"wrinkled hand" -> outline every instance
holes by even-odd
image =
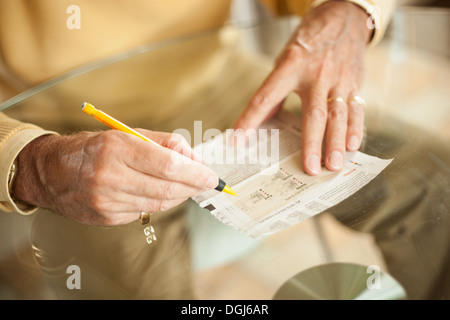
[[[217,186],[219,177],[200,161],[185,139],[178,135],[144,130],[137,130],[161,145],[149,143],[129,134],[113,130],[100,133],[83,132],[69,136],[43,136],[31,142],[19,155],[19,172],[14,184],[13,192],[16,199],[33,205],[50,209],[81,223],[91,225],[117,225],[124,224],[137,220],[141,212],[154,213],[167,210],[198,194],[206,189],[211,189]]]
[[[363,103],[353,99],[358,93],[362,81],[365,49],[372,33],[367,24],[368,16],[364,10],[354,4],[342,1],[330,1],[314,9],[306,16],[277,60],[273,70],[250,100],[246,108],[237,121],[235,127],[246,130],[258,126],[276,113],[289,93],[294,92],[302,99],[302,163],[307,174],[316,175],[321,172],[322,146],[325,142],[325,154],[323,158],[326,166],[329,170],[336,171],[342,169],[345,150],[354,151],[359,150],[363,136],[364,116]]]

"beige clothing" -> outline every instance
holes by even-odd
[[[80,0],[76,1],[62,0],[55,1],[47,0],[0,0],[0,102],[24,90],[76,67],[146,43],[154,42],[203,31],[222,26],[228,19],[231,0],[220,0],[209,2],[202,0],[180,1],[158,1],[134,0],[131,5],[130,1],[115,1],[113,6],[109,0]],[[11,165],[24,146],[38,136],[55,133],[35,126],[22,123],[0,114],[0,210],[18,212],[25,214],[30,212],[21,210],[11,199],[8,189],[8,178]],[[370,13],[381,11],[381,15],[373,14],[377,28],[371,43],[375,44],[382,36],[396,1],[386,0],[351,0]],[[303,15],[311,8],[329,0],[303,1],[291,1],[261,0],[277,14],[298,14]],[[66,11],[69,6],[75,4],[81,8],[82,24],[80,30],[70,30],[66,26],[66,19],[70,16]],[[380,10],[374,11],[374,5]]]

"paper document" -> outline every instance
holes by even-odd
[[[346,152],[344,168],[339,172],[333,172],[323,169],[319,176],[310,176],[304,172],[301,163],[300,145],[301,141],[300,118],[284,110],[257,130],[247,136],[247,142],[233,146],[229,141],[229,132],[223,132],[212,139],[195,147],[196,151],[202,155],[204,160],[239,196],[234,196],[213,190],[209,190],[193,198],[201,207],[210,211],[212,215],[222,222],[255,238],[281,231],[324,211],[347,198],[367,184],[391,163],[392,159],[384,160],[359,152]]]

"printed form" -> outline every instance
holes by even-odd
[[[344,168],[339,172],[333,172],[323,169],[319,176],[311,176],[305,173],[301,165],[300,152],[301,137],[300,118],[287,111],[282,110],[252,135],[248,135],[247,142],[235,146],[229,142],[230,136],[227,131],[217,135],[210,140],[195,147],[196,151],[202,155],[204,160],[239,196],[234,196],[213,190],[209,190],[193,198],[201,207],[209,210],[215,218],[254,238],[275,233],[290,227],[326,210],[352,195],[366,185],[388,166],[393,159],[385,160],[359,152],[346,152]]]

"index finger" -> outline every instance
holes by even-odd
[[[152,131],[143,129],[135,129],[139,132],[145,136],[151,139],[157,143],[162,146],[173,150],[193,160],[203,163],[202,157],[196,152],[192,149],[188,142],[181,134]]]
[[[130,149],[127,156],[125,162],[129,167],[146,174],[152,175],[161,179],[173,181],[185,184],[191,187],[212,189],[218,187],[219,179],[216,173],[211,169],[205,165],[168,148],[148,143],[138,138],[131,136],[135,141],[130,144]]]
[[[245,130],[258,128],[264,121],[271,117],[278,107],[286,97],[295,87],[297,82],[297,78],[292,71],[293,71],[293,67],[291,63],[283,62],[271,72],[260,87],[251,98],[243,112],[238,119],[234,127],[237,129],[241,129]]]

